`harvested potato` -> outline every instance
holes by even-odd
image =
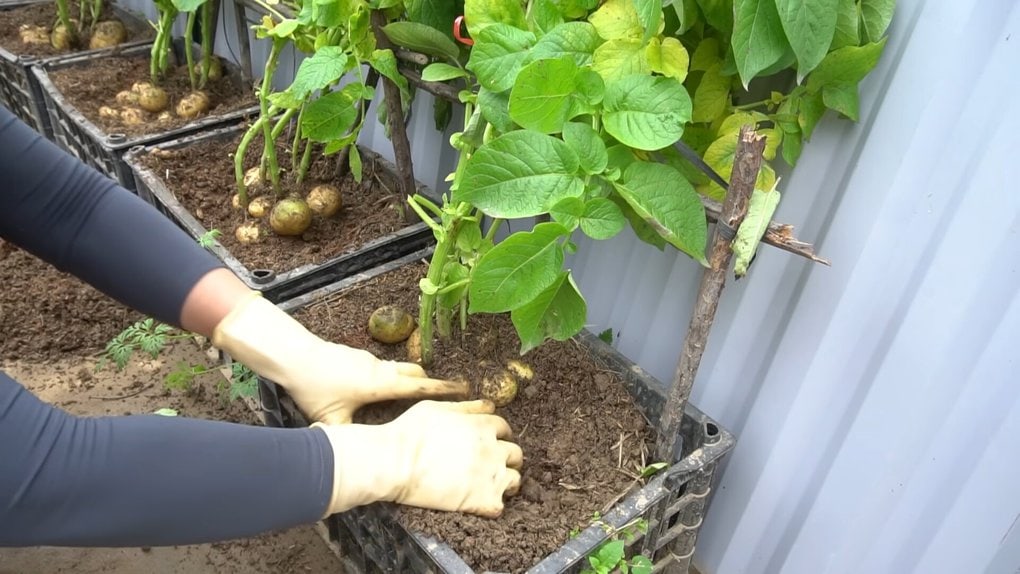
[[[50,36],[49,32],[45,27],[25,24],[19,26],[19,34],[22,43],[26,45],[38,45],[50,43]]]
[[[202,91],[193,91],[180,100],[176,107],[176,112],[179,117],[189,119],[193,119],[206,112],[210,107],[210,101],[208,95]]]
[[[509,371],[501,370],[497,372],[483,377],[479,387],[479,393],[482,398],[490,400],[498,407],[502,407],[507,405],[515,399],[518,389],[518,383],[515,377]]]
[[[140,88],[137,94],[138,105],[145,110],[153,113],[157,113],[166,109],[169,104],[169,98],[165,90],[159,87],[149,84]]]
[[[268,196],[260,196],[250,200],[248,210],[249,215],[256,218],[262,218],[273,208],[273,199]]]
[[[336,214],[342,208],[342,197],[339,191],[334,187],[330,185],[319,185],[314,188],[308,193],[307,202],[312,211],[323,217],[330,217]]]
[[[126,41],[127,37],[127,31],[123,24],[119,20],[99,21],[93,29],[89,44],[89,49],[97,49],[113,47]]]
[[[53,29],[50,35],[50,43],[56,50],[66,51],[71,49],[75,39],[75,35],[74,30],[69,30],[62,24],[57,24]],[[77,21],[72,19],[72,26],[77,29]]]
[[[121,110],[120,115],[121,121],[128,126],[135,126],[144,124],[146,120],[145,112],[138,108],[128,107]]]
[[[223,75],[223,69],[221,60],[217,57],[213,56],[210,61],[210,65],[207,78],[211,81],[215,81],[221,79]],[[200,61],[195,63],[194,68],[194,73],[200,77],[202,70],[202,62]]]
[[[273,208],[270,214],[270,225],[275,233],[285,236],[297,236],[305,232],[311,224],[312,216],[311,210],[303,200],[296,198],[287,198],[277,203]]]
[[[111,119],[120,118],[120,113],[117,109],[107,106],[101,106],[98,111],[101,118]]]
[[[421,364],[422,359],[421,338],[420,329],[415,328],[407,339],[406,342],[407,361]]]
[[[231,205],[233,209],[241,209],[241,199],[239,194],[233,194],[231,201]]]
[[[159,123],[166,124],[170,123],[174,120],[174,116],[168,111],[164,111],[158,114],[157,120]]]
[[[248,244],[256,242],[260,239],[261,231],[257,222],[251,221],[238,226],[235,230],[235,237],[239,243]]]
[[[133,106],[138,105],[138,100],[139,98],[138,93],[128,90],[123,90],[125,91],[118,92],[115,97],[116,102],[120,105],[127,106]]]
[[[244,173],[243,180],[245,187],[250,189],[257,188],[263,185],[264,181],[262,178],[260,167],[256,166],[249,169]]]
[[[407,340],[415,329],[415,322],[411,315],[401,308],[393,305],[385,305],[375,310],[371,315],[368,322],[368,330],[370,335],[378,341],[388,344],[394,344]]]
[[[144,90],[153,85],[148,82],[135,82],[131,87],[130,91],[136,94],[140,94]]]
[[[517,378],[521,380],[530,381],[534,376],[533,369],[528,365],[518,360],[512,360],[507,363],[507,369]]]

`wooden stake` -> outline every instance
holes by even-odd
[[[705,270],[700,284],[694,309],[666,404],[660,419],[656,453],[660,460],[672,463],[681,459],[679,434],[683,413],[691,392],[715,316],[732,256],[731,244],[736,230],[746,215],[749,201],[760,169],[766,139],[756,134],[750,126],[743,126],[740,131],[729,189],[714,231],[709,252],[709,268]]]
[[[393,81],[381,75],[384,92],[384,97],[387,113],[387,121],[397,169],[401,195],[405,198],[416,193],[416,184],[414,176],[410,146],[405,126],[400,93],[398,88]],[[377,44],[380,49],[394,49],[392,44],[381,29],[387,22],[385,15],[381,11],[373,10],[371,16],[371,21]]]

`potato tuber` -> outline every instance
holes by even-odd
[[[50,42],[53,48],[63,51],[69,51],[72,47],[74,36],[74,30],[69,30],[62,24],[57,24],[53,29],[50,35]],[[78,24],[76,20],[72,19],[72,27],[77,28]]]
[[[179,101],[176,107],[176,112],[179,117],[189,119],[193,119],[208,111],[210,107],[210,101],[208,95],[202,91],[193,91]]]
[[[121,113],[117,109],[107,106],[101,106],[98,111],[100,117],[107,119],[118,119],[121,117]]]
[[[368,330],[370,335],[378,341],[388,344],[393,344],[401,342],[409,338],[415,329],[415,323],[411,315],[401,308],[393,305],[386,305],[375,310],[371,315],[368,322]]]
[[[246,244],[254,243],[260,239],[261,232],[257,222],[250,221],[238,226],[235,230],[235,238],[239,243]]]
[[[109,48],[125,42],[127,38],[127,31],[123,24],[117,20],[109,20],[96,23],[90,38],[89,49],[96,49]]]
[[[138,105],[139,95],[137,92],[129,90],[125,90],[118,93],[115,98],[117,104],[125,106],[133,106]]]
[[[415,328],[406,341],[406,347],[407,361],[420,364],[422,360],[421,341],[421,336],[420,329]]]
[[[268,196],[260,196],[250,200],[248,210],[249,215],[256,218],[262,218],[273,208],[273,199]]]
[[[121,110],[120,115],[122,123],[128,126],[134,126],[143,125],[146,120],[145,112],[137,108],[128,107]]]
[[[288,198],[276,203],[270,214],[270,226],[276,234],[286,236],[295,236],[303,234],[311,224],[312,214],[311,210],[303,200],[296,198]]]
[[[312,211],[323,217],[330,217],[336,214],[342,208],[342,197],[339,191],[334,187],[330,185],[319,185],[314,188],[308,193],[307,202]]]
[[[518,381],[509,371],[503,370],[498,371],[498,372],[484,376],[479,387],[479,393],[482,398],[490,400],[498,407],[502,407],[507,405],[515,399],[518,389]]]
[[[26,45],[38,45],[50,43],[50,36],[49,32],[45,27],[26,24],[19,26],[19,34],[22,43]]]
[[[137,96],[138,105],[143,109],[149,112],[156,113],[160,112],[166,109],[169,103],[169,98],[166,92],[161,88],[147,83],[145,86],[140,87]]]

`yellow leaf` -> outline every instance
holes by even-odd
[[[631,39],[641,39],[644,33],[644,29],[640,22],[633,0],[609,0],[596,11],[589,16],[589,21],[604,40]]]
[[[607,41],[594,51],[592,69],[600,74],[607,83],[631,74],[650,74],[651,70],[646,53],[640,40],[620,39]]]
[[[676,38],[667,37],[660,41],[657,37],[653,37],[646,48],[646,56],[652,70],[665,76],[674,78],[681,83],[686,79],[689,65],[689,55],[685,47]]]

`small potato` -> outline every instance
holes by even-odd
[[[294,198],[288,198],[278,202],[273,208],[270,214],[270,225],[274,232],[283,236],[297,236],[303,234],[311,224],[312,216],[311,210],[303,200]]]
[[[165,90],[159,87],[151,85],[147,85],[139,89],[137,96],[138,104],[141,108],[153,113],[157,113],[166,109],[169,104],[169,98]]]
[[[242,206],[241,205],[241,200],[239,194],[233,194],[231,201],[231,205],[233,209],[240,210]]]
[[[110,20],[97,23],[93,29],[89,44],[89,49],[93,49],[109,48],[125,42],[127,38],[127,32],[125,26],[119,20]]]
[[[66,51],[71,49],[75,39],[75,34],[73,30],[69,30],[62,24],[57,24],[53,29],[50,35],[50,43],[56,50]],[[76,30],[77,26],[77,21],[72,19],[72,25]]]
[[[114,108],[106,106],[101,106],[98,111],[101,118],[111,119],[120,118],[121,115],[119,111]]]
[[[152,86],[152,84],[148,82],[135,82],[131,87],[130,91],[136,94],[140,94],[144,90]]]
[[[205,92],[199,91],[195,91],[190,93],[179,101],[176,107],[176,112],[179,117],[189,119],[193,119],[208,111],[210,107],[210,101],[208,96]]]
[[[137,93],[129,90],[125,90],[117,93],[115,97],[116,102],[120,105],[127,106],[137,106],[139,97]]]
[[[207,77],[209,81],[216,81],[222,78],[223,74],[223,69],[221,60],[214,55],[210,61],[209,73]],[[194,71],[196,75],[200,77],[202,70],[202,62],[196,62],[194,66]]]
[[[514,376],[520,380],[529,381],[533,379],[534,375],[533,369],[528,365],[518,360],[512,360],[507,363],[507,368]]]
[[[319,185],[314,188],[308,193],[307,202],[311,210],[322,217],[330,217],[336,214],[342,208],[342,197],[339,191],[335,187],[328,185]]]
[[[164,111],[160,113],[157,118],[157,121],[162,124],[168,124],[174,120],[174,116],[168,111]]]
[[[509,371],[503,370],[491,375],[485,376],[482,380],[479,388],[479,392],[482,398],[490,400],[498,407],[502,407],[507,405],[515,399],[518,389],[518,385],[517,381]]]
[[[128,126],[135,126],[144,124],[146,120],[145,112],[137,108],[129,108],[131,107],[121,110],[120,115],[121,121]]]
[[[260,168],[257,166],[247,170],[244,174],[243,181],[246,188],[252,189],[256,189],[262,186],[264,182],[262,178]]]
[[[249,215],[255,218],[261,218],[271,211],[273,204],[273,198],[266,196],[260,196],[250,200],[248,210]]]
[[[420,329],[415,328],[407,339],[406,344],[407,361],[420,364],[422,360],[421,336]]]
[[[41,45],[50,43],[50,34],[46,27],[24,24],[19,27],[19,34],[22,43],[26,45]]]
[[[257,242],[261,236],[261,231],[257,222],[250,221],[239,226],[235,230],[235,237],[239,243],[246,244]]]
[[[394,344],[407,340],[415,329],[415,321],[404,309],[391,305],[386,305],[375,310],[371,315],[368,322],[368,330],[370,335],[378,341],[388,344]]]

